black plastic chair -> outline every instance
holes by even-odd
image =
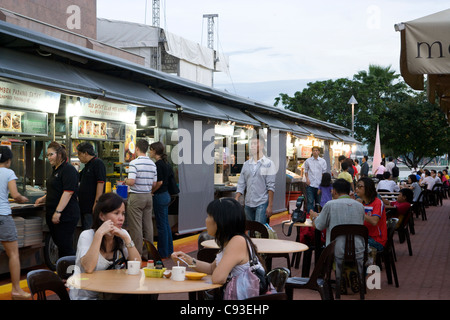
[[[421,215],[423,221],[427,220],[426,211],[425,204],[426,206],[426,198],[427,190],[423,190],[420,194],[417,200],[413,204],[413,209],[416,213],[416,217],[420,217],[418,216]]]
[[[164,265],[162,261],[162,259],[157,249],[154,245],[153,243],[146,239],[143,239],[143,245],[146,249],[148,256],[148,260],[154,260],[155,264],[157,261],[161,261],[164,267]],[[143,256],[143,260],[145,260],[144,258]]]
[[[246,223],[246,231],[248,231],[250,237],[253,238],[257,237],[264,238],[269,238],[269,234],[266,227],[262,224],[260,222],[247,220]],[[281,253],[277,254],[264,254],[265,263],[267,271],[272,269],[272,259],[275,258],[286,258],[287,262],[287,265],[290,271],[290,258],[289,253]],[[259,235],[256,233],[258,231]]]
[[[314,290],[319,292],[322,300],[334,300],[331,285],[331,274],[332,266],[334,261],[335,241],[333,241],[323,250],[317,263],[315,266],[310,278],[296,277],[289,277],[285,285],[285,291],[288,297],[288,300],[293,300],[293,289],[307,289]]]
[[[395,263],[395,258],[393,244],[393,235],[395,231],[397,223],[400,220],[396,218],[392,218],[387,221],[387,232],[388,234],[386,246],[382,252],[377,252],[376,260],[376,264],[382,269],[382,260],[385,266],[387,278],[388,280],[388,284],[392,284],[392,275],[394,278],[396,288],[400,286],[399,285]]]
[[[441,183],[436,183],[433,187],[431,191],[431,196],[433,199],[433,201],[434,205],[438,206],[440,203],[441,207],[443,204],[442,185]]]
[[[197,260],[203,261],[205,262],[212,263],[216,258],[216,256],[219,251],[219,249],[211,248],[203,248],[197,251]]]
[[[290,270],[287,268],[282,267],[278,267],[273,269],[267,273],[267,276],[271,284],[272,284],[278,293],[283,292],[286,282],[290,275]]]
[[[75,266],[76,256],[74,255],[72,256],[66,256],[59,259],[58,260],[56,264],[56,271],[58,275],[63,281],[64,282],[73,274],[75,270]]]
[[[402,221],[396,226],[396,230],[399,236],[399,242],[402,243],[406,240],[407,242],[409,254],[411,256],[413,255],[412,250],[412,248],[410,236],[410,220],[413,219],[412,214],[412,209],[410,208],[405,214]],[[395,254],[394,244],[392,244],[393,247],[394,257],[396,257]]]
[[[365,289],[365,280],[364,267],[366,263],[368,255],[367,249],[368,247],[368,230],[366,226],[353,224],[336,225],[331,231],[330,237],[330,241],[334,241],[340,236],[345,236],[345,242],[344,255],[343,259],[335,259],[336,263],[336,294],[335,292],[336,299],[340,299],[340,295],[343,266],[346,263],[351,263],[356,266],[358,281],[359,285],[360,299],[364,301]],[[356,235],[362,237],[364,241],[364,251],[362,259],[357,259],[356,252],[355,239]]]
[[[70,298],[66,288],[63,282],[59,276],[53,272],[49,270],[43,269],[31,271],[27,274],[27,283],[34,301],[34,295],[37,295],[37,300],[47,300],[46,291],[52,291],[58,296],[60,300],[70,300]]]

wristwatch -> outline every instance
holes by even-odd
[[[56,213],[60,214],[64,211],[55,210]]]
[[[135,245],[133,241],[131,239],[130,243],[126,244],[126,247],[129,248],[135,247]]]

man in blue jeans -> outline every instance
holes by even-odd
[[[242,168],[240,176],[238,181],[235,199],[239,201],[240,196],[246,192],[245,197],[245,211],[247,219],[259,222],[265,224],[272,214],[273,197],[275,189],[275,179],[276,169],[274,163],[269,159],[263,155],[264,143],[264,138],[253,137],[250,141],[250,154],[251,158],[245,162]]]
[[[310,212],[311,209],[315,210],[315,203],[320,203],[320,195],[318,195],[318,189],[321,183],[322,178],[322,174],[327,171],[327,165],[324,159],[319,157],[319,147],[314,146],[312,149],[312,157],[308,158],[305,162],[303,167],[306,179],[307,189],[306,187],[307,207],[307,212]]]

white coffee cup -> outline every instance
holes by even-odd
[[[172,269],[172,280],[177,281],[184,281],[185,279],[186,267],[178,266],[174,266]]]
[[[138,275],[140,273],[140,269],[141,263],[140,261],[129,261],[127,262],[128,266],[127,273],[130,275]]]

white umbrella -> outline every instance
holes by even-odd
[[[380,164],[382,159],[381,154],[380,136],[379,133],[379,124],[377,124],[376,138],[375,143],[374,154],[373,159],[372,170],[372,174],[375,175],[375,173],[377,170]]]
[[[450,100],[447,93],[450,88],[450,61],[449,48],[450,8],[427,16],[410,21],[401,23],[395,25],[395,29],[401,32],[401,44],[400,69],[402,76],[407,84],[416,90],[424,90],[424,75],[427,75],[428,85],[428,99],[433,104],[438,97],[441,108],[446,115],[450,124]]]

